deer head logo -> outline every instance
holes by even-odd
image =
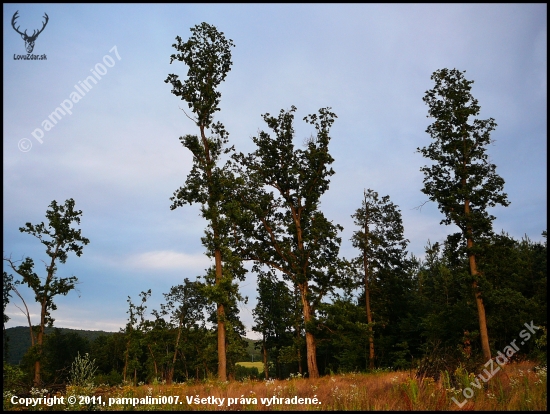
[[[23,33],[19,30],[19,26],[15,28],[16,20],[18,17],[18,11],[16,11],[12,19],[12,25],[14,29],[17,33],[21,35],[21,36],[25,42],[25,47],[28,53],[32,53],[34,48],[35,42],[39,34],[43,31],[47,24],[49,19],[48,15],[45,12],[45,21],[42,28],[38,31],[34,30],[32,35],[30,36],[27,35],[27,30]]]

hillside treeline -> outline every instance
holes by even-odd
[[[390,269],[381,269],[370,279],[371,305],[374,318],[375,369],[406,369],[423,367],[438,370],[455,368],[460,364],[473,368],[482,363],[477,320],[469,282],[467,258],[450,236],[445,243],[427,244],[424,261],[410,256]],[[212,324],[213,309],[208,310],[207,300],[201,293],[201,282],[185,280],[183,285],[176,286],[165,294],[166,302],[159,311],[146,312],[146,301],[151,292],[143,292],[137,305],[129,297],[128,324],[120,332],[97,337],[92,341],[76,333],[54,330],[45,337],[42,374],[46,383],[67,382],[70,367],[77,354],[89,353],[97,364],[96,382],[114,384],[127,380],[135,383],[161,381],[183,381],[215,376],[217,369],[217,333]],[[519,350],[510,359],[546,359],[546,331],[539,330],[526,341],[519,336],[531,321],[538,326],[546,323],[547,305],[547,244],[523,239],[517,240],[503,233],[487,240],[480,262],[487,283],[484,287],[491,346],[495,353],[516,340]],[[269,378],[287,378],[291,374],[306,374],[304,329],[296,293],[286,284],[263,275],[258,286],[258,305],[254,311],[256,322],[254,329],[263,335],[263,340],[257,342],[257,348],[265,353]],[[351,286],[319,305],[318,317],[313,327],[317,341],[317,363],[322,374],[369,370],[369,343],[364,290]],[[228,362],[230,378],[240,378],[252,374],[234,363],[249,359],[244,329],[234,311],[229,313]],[[33,373],[34,361],[31,348],[20,364],[30,383]]]

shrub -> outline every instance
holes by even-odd
[[[95,359],[91,361],[87,352],[83,358],[79,355],[79,352],[72,365],[70,373],[70,384],[73,386],[84,386],[90,383],[93,383],[93,379],[95,372],[98,369],[95,365]]]

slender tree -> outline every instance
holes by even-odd
[[[228,141],[228,135],[221,123],[213,123],[214,114],[218,111],[221,94],[217,89],[231,68],[231,48],[235,45],[213,26],[206,23],[191,28],[192,35],[186,43],[180,37],[176,37],[177,43],[172,45],[179,53],[171,55],[171,64],[175,59],[188,65],[187,79],[182,83],[175,74],[170,74],[165,81],[173,86],[172,93],[186,102],[194,115],[191,119],[199,129],[199,135],[188,135],[179,138],[183,145],[193,153],[193,166],[184,186],[177,190],[172,198],[171,210],[186,204],[198,203],[202,204],[202,214],[209,224],[209,231],[203,241],[208,250],[208,254],[214,257],[215,265],[215,284],[218,288],[217,296],[218,354],[218,376],[221,381],[227,380],[226,355],[225,303],[229,293],[223,291],[225,286],[232,284],[223,278],[232,278],[232,274],[223,271],[223,263],[227,258],[222,256],[225,250],[223,213],[220,208],[220,203],[224,193],[223,169],[217,166],[223,151],[223,147]],[[214,133],[213,137],[206,136],[208,130]]]
[[[432,138],[431,145],[417,149],[425,157],[433,161],[433,165],[421,167],[425,177],[422,191],[433,201],[437,202],[440,210],[445,216],[441,223],[448,225],[453,223],[459,227],[466,245],[472,286],[477,307],[483,356],[487,360],[491,358],[483,294],[480,288],[481,275],[476,265],[477,241],[492,231],[492,222],[495,218],[486,210],[499,204],[505,206],[509,205],[506,194],[502,192],[505,181],[496,173],[496,166],[489,162],[486,148],[491,142],[490,133],[497,126],[493,118],[485,120],[469,119],[479,114],[480,108],[477,101],[470,92],[473,81],[466,80],[462,72],[456,69],[441,69],[433,73],[431,78],[435,83],[435,87],[425,92],[423,100],[429,107],[428,116],[436,120],[425,130]]]
[[[124,353],[125,363],[123,370],[123,380],[126,381],[129,372],[133,370],[133,382],[135,386],[137,383],[137,371],[140,366],[140,358],[142,354],[141,343],[143,339],[146,326],[145,311],[147,307],[145,304],[147,300],[151,295],[151,288],[147,292],[143,291],[140,293],[141,303],[139,306],[134,305],[129,295],[127,301],[129,305],[129,310],[126,312],[130,315],[124,331],[126,342],[126,349]]]
[[[41,368],[41,358],[46,326],[53,326],[54,320],[50,313],[58,308],[52,300],[57,294],[66,295],[75,288],[78,278],[74,276],[61,278],[56,275],[57,269],[57,262],[64,264],[70,252],[74,252],[79,258],[82,254],[83,246],[88,244],[89,240],[81,235],[81,230],[72,228],[72,223],[80,224],[81,210],[74,210],[75,203],[73,199],[67,199],[64,205],[58,205],[56,201],[52,201],[45,215],[49,222],[48,228],[43,222],[37,225],[26,223],[25,227],[19,227],[20,232],[27,233],[39,239],[46,247],[46,253],[51,261],[45,265],[46,274],[45,278],[40,278],[34,271],[34,261],[28,257],[18,266],[9,258],[4,258],[15,272],[22,277],[21,281],[14,282],[28,285],[35,294],[35,298],[40,306],[40,320],[39,329],[34,343],[37,347],[36,352],[34,379],[34,385],[39,386],[41,382],[40,372]]]
[[[375,354],[374,348],[373,319],[371,308],[371,280],[384,269],[392,271],[396,268],[402,266],[405,262],[407,240],[403,236],[403,228],[401,214],[397,206],[390,201],[389,196],[385,196],[380,199],[377,192],[370,189],[365,191],[362,205],[352,216],[354,223],[361,229],[353,233],[352,240],[353,246],[361,250],[361,255],[354,261],[362,270],[362,280],[365,291],[365,307],[367,320],[369,328],[369,368],[373,370]]]
[[[266,265],[279,271],[294,284],[299,292],[305,326],[308,371],[311,378],[319,377],[316,357],[315,332],[315,309],[324,295],[337,285],[338,254],[341,239],[337,236],[342,227],[327,220],[319,208],[320,197],[329,187],[329,178],[334,172],[329,165],[334,161],[328,151],[330,129],[336,115],[327,108],[321,109],[318,114],[308,115],[304,120],[315,127],[316,135],[307,141],[305,150],[294,148],[293,140],[294,136],[293,122],[296,109],[294,105],[289,112],[282,110],[277,118],[266,114],[262,117],[274,133],[274,137],[263,131],[253,140],[257,147],[256,151],[246,156],[240,154],[234,158],[245,169],[239,173],[246,183],[233,197],[239,230],[242,235],[240,240],[243,257],[260,265]]]
[[[186,277],[183,284],[171,287],[169,293],[163,294],[167,302],[166,304],[161,304],[161,316],[169,315],[172,325],[177,327],[177,335],[171,362],[169,366],[167,381],[168,385],[172,383],[176,362],[179,353],[182,359],[188,358],[184,349],[180,344],[190,338],[192,329],[197,330],[199,323],[204,326],[204,311],[207,304],[201,283],[197,281],[191,281]]]

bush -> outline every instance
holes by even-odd
[[[258,379],[259,377],[259,371],[257,367],[250,367],[250,368],[242,366],[237,364],[236,366],[235,364],[235,379],[239,381],[241,381],[245,379]]]
[[[3,390],[7,390],[17,393],[15,394],[21,393],[27,388],[25,379],[26,375],[21,369],[20,367],[12,365],[4,361],[3,362]]]
[[[83,358],[79,353],[76,358],[72,365],[70,373],[70,384],[73,386],[84,386],[90,383],[93,383],[94,374],[97,369],[95,366],[95,359],[91,361],[87,352]]]
[[[122,374],[113,369],[109,374],[100,374],[96,375],[95,379],[95,383],[98,384],[106,384],[110,386],[118,385],[122,383],[123,382],[123,378]]]

